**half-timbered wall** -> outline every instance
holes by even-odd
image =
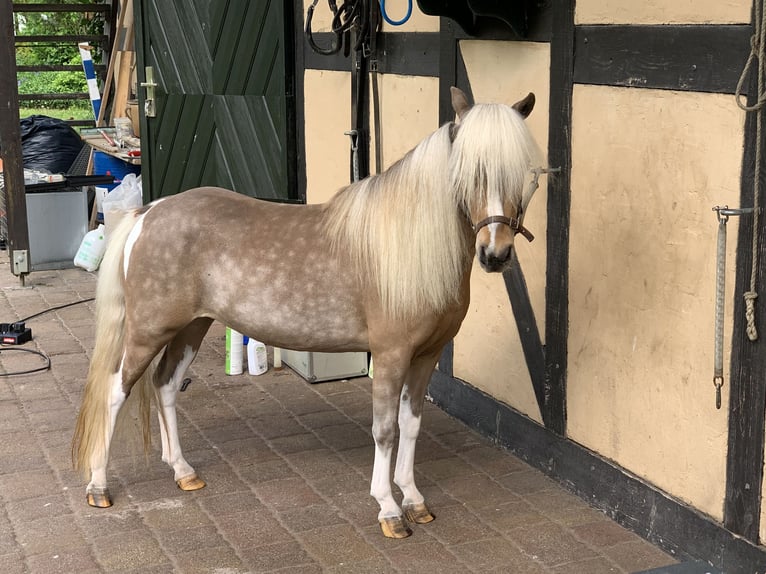
[[[741,342],[741,290],[749,271],[750,220],[729,221],[723,407],[717,411],[712,383],[717,222],[713,206],[753,204],[747,193],[753,167],[754,123],[735,103],[733,92],[749,51],[752,3],[748,0],[705,1],[556,0],[536,3],[542,12],[526,39],[496,31],[472,38],[451,21],[416,13],[403,28],[383,27],[388,57],[382,58],[380,81],[383,164],[385,168],[450,116],[448,86],[456,83],[476,100],[512,103],[533,91],[538,101],[528,122],[550,165],[564,170],[549,181],[544,177],[524,222],[536,235],[535,242],[516,241],[519,269],[502,277],[473,269],[471,306],[458,336],[446,349],[430,388],[435,400],[447,410],[507,446],[647,538],[682,557],[699,557],[730,572],[746,571],[766,558],[766,511],[762,504],[763,406],[747,399],[762,397],[764,361],[752,360],[758,349]],[[322,202],[348,181],[350,106],[350,63],[342,58],[314,56],[305,47],[303,84],[307,201]],[[392,15],[405,11],[406,1],[387,0]],[[318,11],[314,30],[329,29]],[[409,42],[394,41],[393,34],[408,35]],[[742,454],[755,451],[754,461]]]

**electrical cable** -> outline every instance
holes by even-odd
[[[51,366],[51,361],[50,357],[40,351],[13,346],[5,345],[0,345],[0,355],[4,352],[9,351],[30,353],[38,356],[45,360],[45,365],[37,368],[30,369],[5,373],[0,373],[0,377],[4,377],[30,374],[49,370]],[[31,319],[35,318],[49,312],[58,310],[84,303],[94,301],[94,297],[84,299],[52,307],[31,315],[17,322],[24,323]]]
[[[63,309],[69,307],[83,303],[94,301],[96,299],[93,297],[84,299],[53,307],[44,310],[19,320],[18,322],[26,322],[31,319],[52,311]]]

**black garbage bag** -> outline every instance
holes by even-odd
[[[76,131],[64,121],[42,115],[33,115],[20,120],[20,126],[23,162],[24,168],[43,170],[52,173],[66,173],[77,157],[84,143]]]

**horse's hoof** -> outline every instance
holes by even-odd
[[[388,517],[379,519],[381,529],[385,537],[389,538],[400,539],[409,537],[412,533],[412,532],[403,516],[397,516],[395,517]]]
[[[177,485],[181,490],[188,491],[193,491],[201,489],[205,487],[206,483],[195,474],[180,478],[176,481]]]
[[[102,489],[104,490],[99,490],[87,492],[86,495],[87,502],[91,507],[102,508],[107,508],[112,506],[112,502],[109,493],[107,489]]]
[[[406,518],[411,522],[418,524],[424,524],[432,522],[436,517],[427,509],[429,508],[423,503],[404,506],[403,508]]]

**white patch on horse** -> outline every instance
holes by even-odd
[[[491,197],[488,202],[487,207],[487,217],[496,216],[504,216],[502,201],[496,197]],[[489,253],[495,253],[495,243],[497,230],[501,224],[497,222],[488,225],[488,229],[490,234],[490,240],[488,244],[487,251]]]
[[[192,475],[195,471],[184,458],[181,449],[177,425],[176,401],[177,393],[184,374],[196,355],[191,345],[184,348],[184,353],[169,381],[159,388],[159,396],[161,403],[161,410],[158,414],[162,443],[162,460],[174,469],[175,480]]]
[[[136,223],[129,233],[124,249],[123,270],[124,277],[127,277],[129,266],[129,261],[133,248],[141,233],[144,218],[147,212],[138,217]]]
[[[411,399],[406,384],[401,393],[398,419],[400,436],[394,477],[394,481],[399,487],[403,494],[403,506],[424,503],[424,498],[415,485],[414,474],[414,458],[416,442],[420,430],[421,416],[413,415]]]

